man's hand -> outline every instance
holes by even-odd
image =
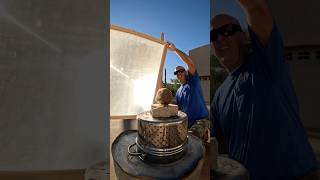
[[[190,128],[189,132],[194,135],[201,139],[204,142],[208,142],[209,144],[210,134],[210,121],[209,121],[206,119],[201,119],[203,120],[199,120]]]
[[[168,49],[172,51],[176,51],[177,50],[174,44],[170,42],[167,42],[166,45]]]
[[[245,11],[248,23],[252,29],[257,35],[260,41],[263,45],[267,44],[270,37],[273,25],[273,19],[270,8],[268,6],[266,0],[237,0]]]
[[[195,73],[196,69],[194,64],[190,57],[180,50],[176,48],[174,44],[170,42],[167,42],[166,45],[167,48],[171,51],[175,52],[180,58],[182,60],[186,63],[188,67],[188,71],[193,75]]]

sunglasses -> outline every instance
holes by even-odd
[[[232,35],[237,32],[243,32],[241,26],[236,24],[227,24],[225,25],[224,25],[216,29],[211,30],[210,33],[210,42],[214,42],[217,41],[219,35],[221,35],[225,37],[228,37]]]
[[[179,73],[184,73],[186,71],[184,69],[180,69],[180,70],[174,72],[174,75],[177,75]]]

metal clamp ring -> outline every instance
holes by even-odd
[[[140,153],[136,151],[135,152],[131,152],[131,148],[136,145],[136,142],[134,142],[134,143],[128,146],[128,151],[129,155],[133,156],[137,156],[144,155],[143,153]]]

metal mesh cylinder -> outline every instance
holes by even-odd
[[[173,158],[166,158],[174,160],[176,156],[178,158],[186,150],[188,138],[187,137],[187,131],[188,123],[186,114],[180,111],[179,111],[177,116],[169,118],[153,118],[149,112],[142,113],[137,116],[138,124],[138,136],[136,142],[139,151],[145,154],[143,157],[149,156],[150,157],[156,158],[158,162],[159,158],[157,157],[165,157],[170,156]]]

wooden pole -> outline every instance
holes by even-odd
[[[163,85],[162,79],[163,73],[164,62],[166,58],[167,51],[167,47],[165,45],[162,53],[162,55],[159,71],[157,81],[156,89],[153,102],[155,103],[155,99],[157,91],[164,86]],[[161,36],[161,40],[163,43],[164,44],[165,44],[164,39],[164,34],[162,31]]]
[[[167,87],[166,74],[166,67],[165,70],[165,87]]]

